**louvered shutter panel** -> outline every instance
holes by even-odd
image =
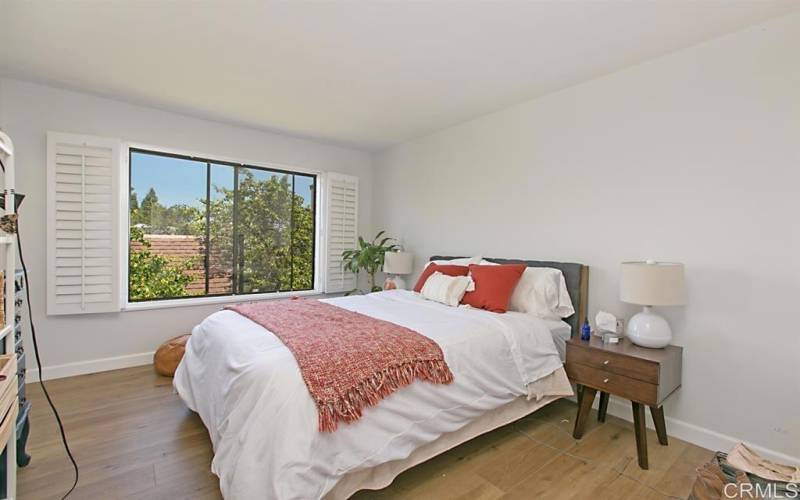
[[[342,174],[328,173],[326,177],[327,186],[326,190],[327,198],[327,222],[325,291],[331,293],[349,291],[356,288],[356,275],[343,269],[341,253],[345,250],[357,248],[358,206],[358,178]]]
[[[48,219],[47,236],[48,289],[47,314],[52,315],[111,312],[120,310],[119,232],[120,196],[119,190],[120,152],[120,141],[106,138],[49,132],[47,138],[47,180],[48,186],[47,203]]]

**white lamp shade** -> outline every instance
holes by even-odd
[[[677,306],[686,304],[686,295],[683,264],[675,263],[646,261],[648,262],[626,262],[621,264],[620,289],[620,299],[624,302],[649,306]]]
[[[409,252],[387,252],[384,257],[384,263],[383,270],[385,273],[399,275],[410,274],[413,269],[413,254]]]

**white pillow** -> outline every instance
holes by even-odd
[[[566,285],[566,281],[561,271],[555,268],[527,267],[520,280],[516,286],[509,301],[509,310],[528,313],[546,320],[558,320],[571,316],[575,311]],[[495,263],[483,260],[480,265],[495,265]]]
[[[453,307],[458,306],[472,280],[469,276],[447,276],[437,271],[428,278],[422,288],[421,294],[424,298],[445,304]]]
[[[427,262],[425,266],[426,267],[432,263],[440,265],[456,265],[467,266],[471,264],[478,264],[482,262],[482,258],[478,256],[474,257],[460,258],[448,260],[436,260]]]

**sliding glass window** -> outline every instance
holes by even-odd
[[[316,206],[316,176],[308,174],[137,149],[130,149],[130,199],[129,208],[130,230],[128,290],[130,302],[197,297],[312,290],[315,282]]]

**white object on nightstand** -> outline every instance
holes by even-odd
[[[620,281],[620,299],[624,302],[643,305],[643,310],[629,320],[626,334],[632,342],[642,347],[657,348],[666,347],[671,342],[672,334],[669,324],[664,318],[653,311],[652,306],[673,306],[684,305],[686,301],[683,264],[678,263],[658,262],[650,260],[644,262],[622,262]]]
[[[617,318],[613,314],[603,311],[599,311],[596,316],[595,321],[595,326],[598,331],[602,332],[619,333],[617,330]]]
[[[386,279],[383,286],[384,290],[401,289],[405,289],[406,283],[399,275],[411,274],[413,267],[413,254],[409,252],[400,252],[387,252],[384,256],[383,272],[389,274]]]

